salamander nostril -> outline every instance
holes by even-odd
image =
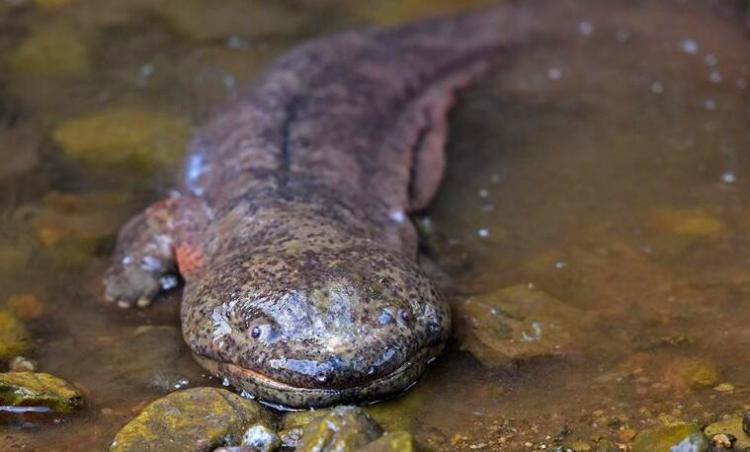
[[[428,332],[431,338],[433,339],[437,339],[440,335],[441,330],[440,325],[439,323],[433,321],[428,324]]]

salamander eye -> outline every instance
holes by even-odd
[[[262,333],[261,328],[258,326],[256,326],[252,328],[250,335],[253,339],[259,339]]]
[[[272,342],[278,339],[278,332],[273,324],[268,324],[265,323],[261,324],[257,324],[250,329],[249,334],[252,339],[260,339],[267,342]]]

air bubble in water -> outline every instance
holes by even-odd
[[[558,68],[551,68],[549,69],[548,70],[548,78],[551,80],[557,80],[561,79],[562,75],[562,71]]]
[[[697,42],[694,40],[689,38],[684,40],[681,43],[681,48],[683,52],[690,54],[696,54],[699,50],[699,46]]]
[[[592,35],[594,31],[594,27],[593,24],[587,21],[581,21],[578,25],[578,32],[581,36],[588,37]]]
[[[722,182],[726,183],[727,184],[731,184],[735,183],[737,179],[735,174],[731,171],[727,171],[722,174],[721,177]]]

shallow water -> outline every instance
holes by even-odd
[[[452,115],[448,173],[437,200],[420,221],[428,230],[425,251],[442,270],[453,303],[519,284],[531,284],[583,313],[575,341],[563,350],[489,369],[455,343],[407,396],[394,402],[419,441],[437,450],[525,450],[605,437],[626,444],[636,432],[671,418],[706,424],[725,414],[750,409],[750,365],[746,351],[750,342],[750,173],[748,169],[750,49],[742,1],[582,1],[551,1],[544,14],[545,32],[511,45],[499,70],[463,95]],[[42,370],[65,378],[84,389],[87,405],[78,415],[25,423],[13,418],[0,428],[0,450],[105,450],[117,430],[149,401],[177,387],[216,385],[192,361],[174,329],[142,326],[178,327],[176,293],[143,311],[121,311],[101,301],[99,282],[118,226],[132,214],[167,191],[178,170],[182,136],[204,120],[221,101],[232,98],[273,57],[306,37],[366,23],[388,23],[482,3],[463,0],[246,2],[229,0],[206,10],[207,1],[93,0],[0,1],[0,192],[0,301],[17,294],[33,294],[42,302],[43,313],[26,322],[35,340],[32,356]],[[116,162],[96,148],[88,156],[62,151],[61,125],[116,109],[116,122],[130,131],[160,127],[131,146],[145,147],[144,156]],[[680,367],[691,359],[716,370],[709,384],[686,384]],[[113,132],[96,122],[93,136]],[[250,27],[242,17],[256,17]]]

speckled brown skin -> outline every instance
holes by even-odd
[[[304,44],[279,60],[246,96],[211,121],[196,137],[187,160],[185,184],[180,193],[155,205],[126,225],[119,238],[115,263],[106,275],[107,297],[123,307],[149,305],[170,272],[179,271],[185,279],[182,307],[183,335],[199,362],[212,372],[266,402],[295,408],[380,399],[409,388],[441,350],[450,333],[450,313],[447,305],[416,263],[416,232],[406,214],[427,205],[439,185],[444,166],[443,149],[447,131],[446,116],[455,92],[484,72],[501,47],[515,17],[507,11],[495,7],[481,12],[398,27],[345,33]]]

